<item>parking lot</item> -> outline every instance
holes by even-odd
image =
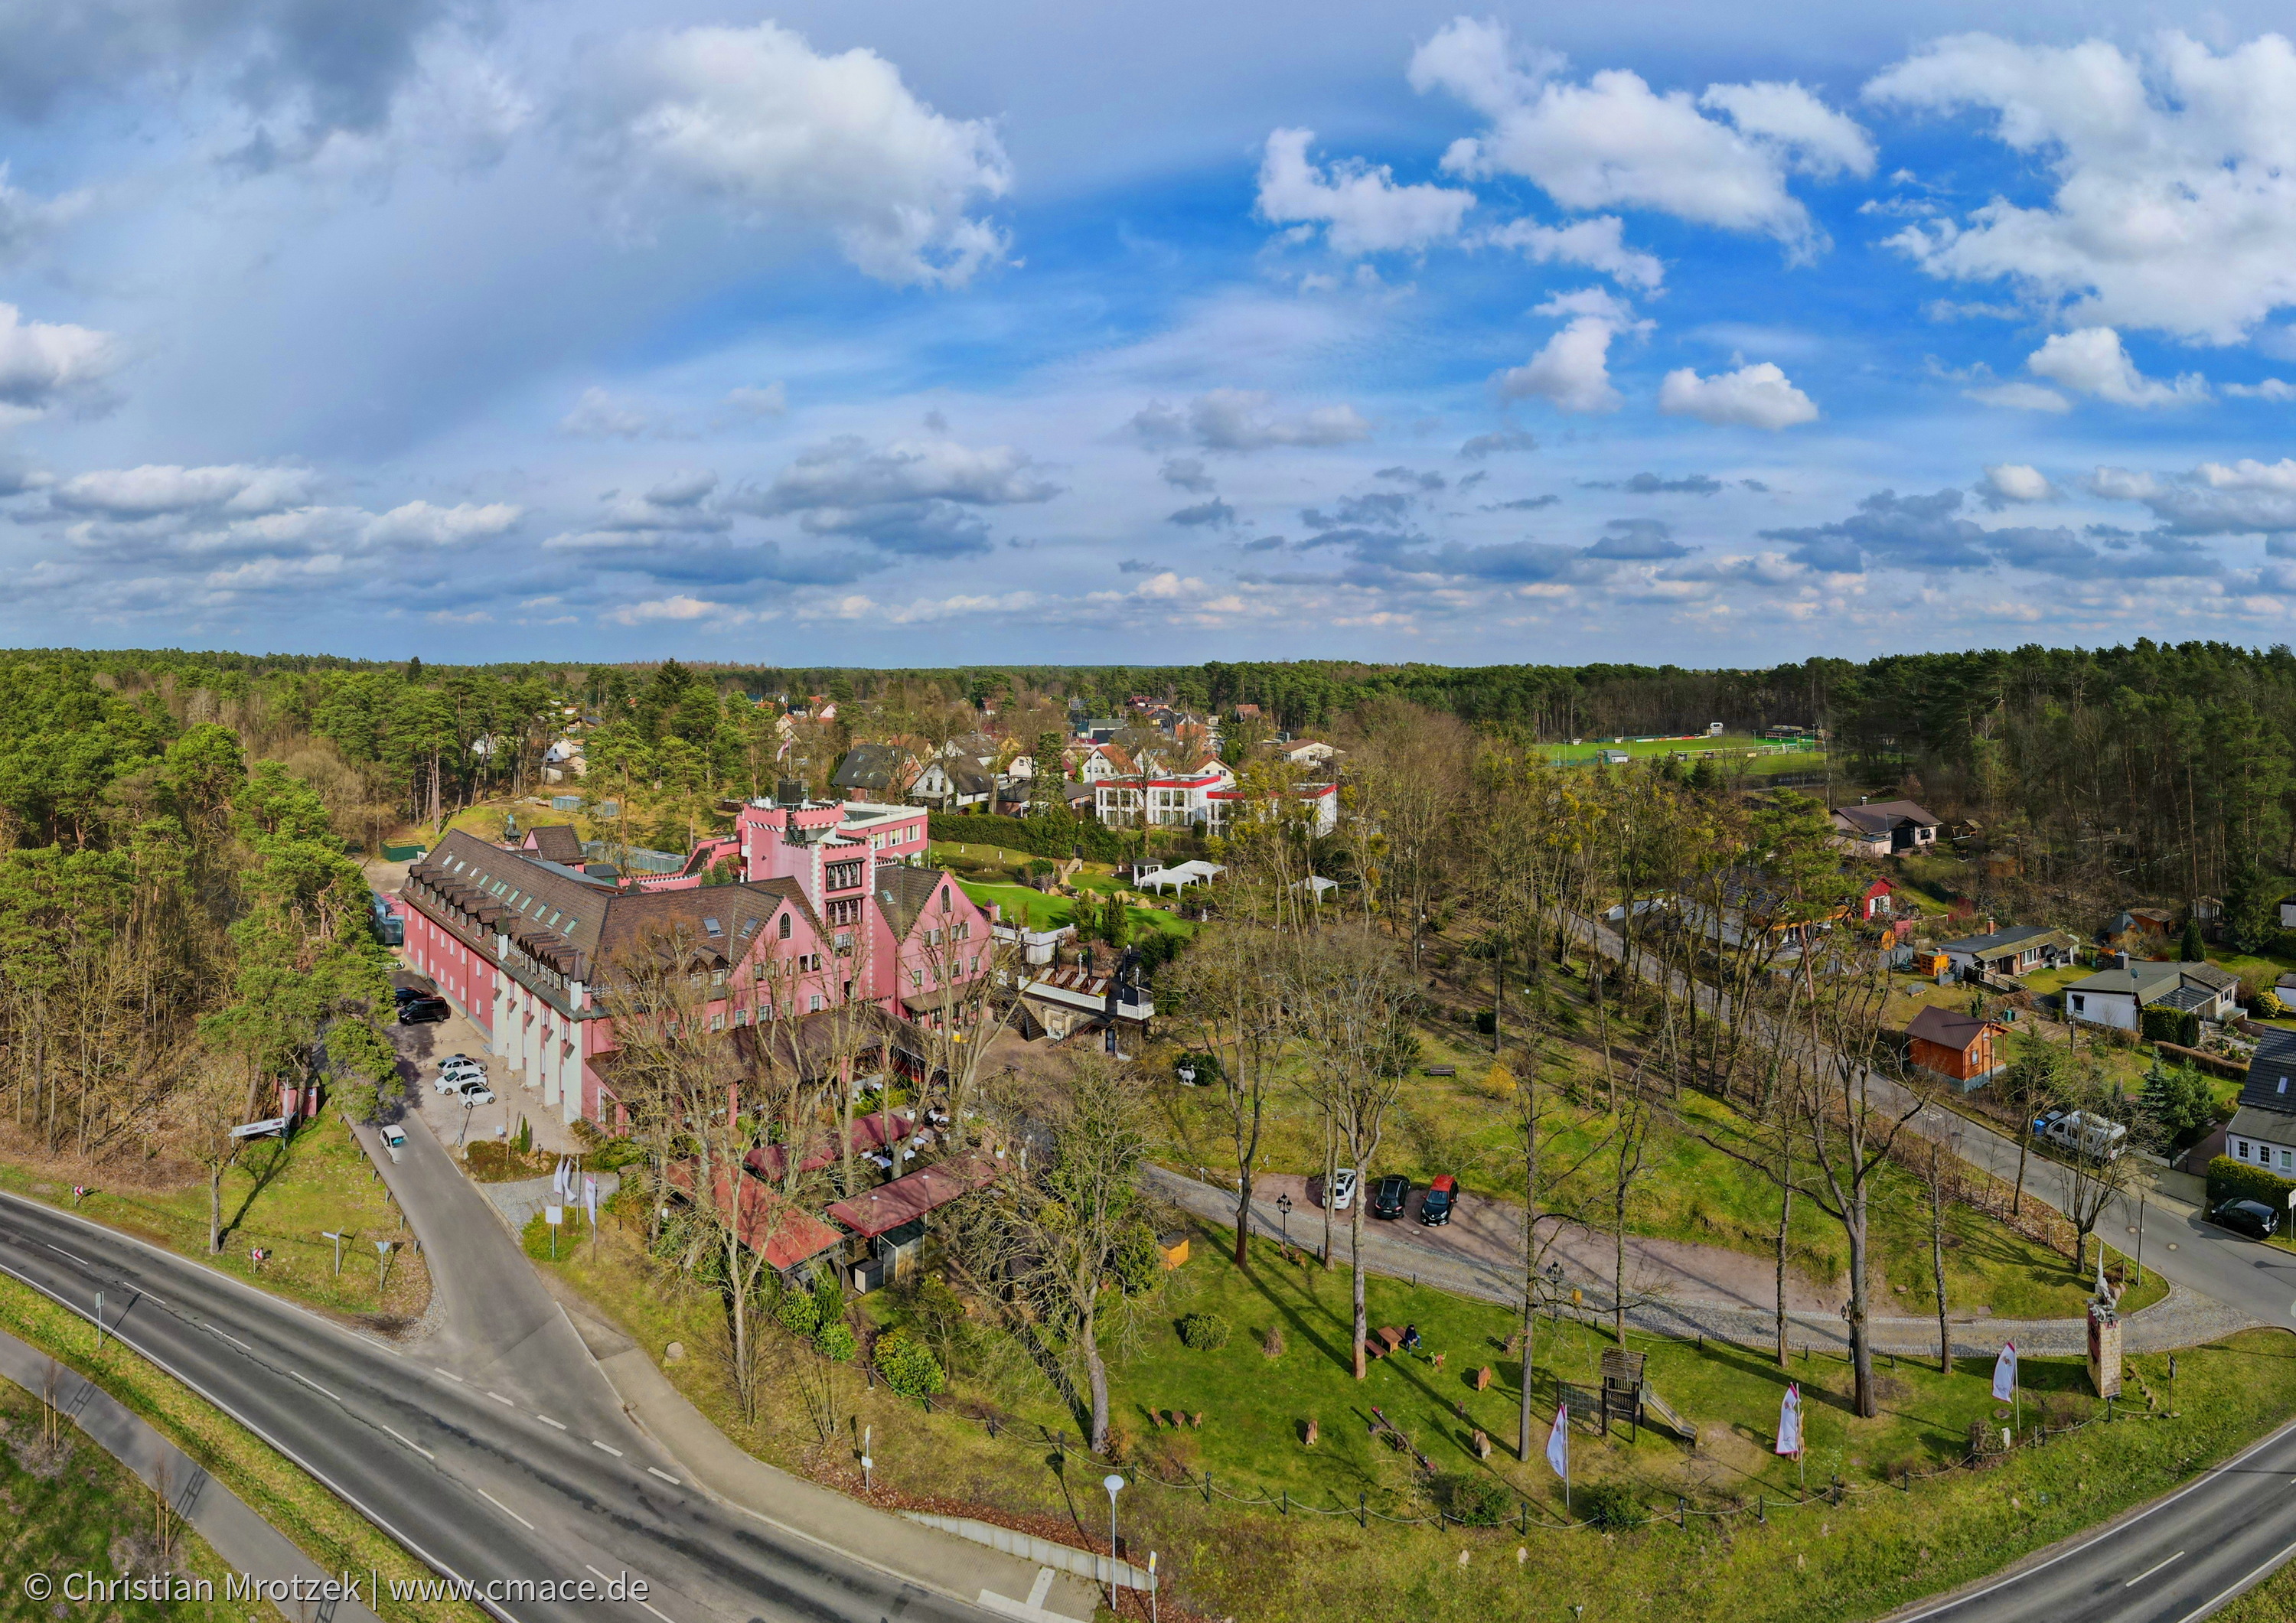
[[[466,1143],[509,1139],[524,1121],[531,1127],[536,1148],[572,1154],[578,1149],[566,1126],[543,1106],[539,1087],[522,1084],[502,1060],[491,1053],[488,1037],[458,1012],[442,1021],[414,1025],[393,1024],[389,1029],[402,1056],[401,1072],[410,1110],[418,1112],[450,1151]],[[439,1094],[435,1087],[441,1061],[459,1053],[483,1065],[496,1102],[466,1109],[461,1100]],[[393,975],[395,984],[429,991],[434,983],[419,972],[402,968]]]

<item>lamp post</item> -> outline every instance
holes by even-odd
[[[1117,1529],[1117,1501],[1119,1493],[1126,1485],[1125,1480],[1120,1474],[1111,1473],[1103,1479],[1103,1486],[1108,1494],[1111,1506],[1111,1555],[1109,1594],[1111,1611],[1117,1605],[1117,1587],[1116,1565],[1118,1549]]]
[[[1288,1229],[1288,1217],[1294,1205],[1287,1193],[1279,1193],[1275,1201],[1282,1226],[1282,1242],[1287,1253],[1289,1250]]]

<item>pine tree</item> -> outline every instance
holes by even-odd
[[[2187,963],[2202,963],[2206,961],[2205,947],[2197,917],[2188,917],[2179,941],[2178,956],[2180,961]]]

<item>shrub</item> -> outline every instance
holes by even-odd
[[[2208,1197],[2211,1205],[2235,1199],[2254,1199],[2280,1212],[2288,1210],[2288,1193],[2296,1188],[2295,1182],[2224,1154],[2210,1160],[2206,1173]]]
[[[2257,1017],[2264,1019],[2276,1019],[2283,1017],[2286,1012],[2286,1007],[2273,988],[2259,988],[2251,1002],[2252,1011]]]
[[[1471,1526],[1484,1527],[1496,1526],[1508,1519],[1513,1508],[1513,1496],[1505,1483],[1485,1476],[1447,1473],[1436,1476],[1430,1484],[1431,1494],[1439,1508],[1454,1521]]]
[[[2147,1041],[2169,1043],[2186,1047],[2195,1046],[2199,1039],[2199,1021],[2194,1012],[2154,1006],[2143,1011],[2141,1020],[2143,1036]]]
[[[1111,1262],[1119,1288],[1126,1296],[1137,1296],[1154,1289],[1165,1270],[1161,1250],[1154,1230],[1144,1224],[1127,1230],[1119,1238]]]
[[[775,1316],[780,1324],[793,1335],[804,1337],[812,1335],[820,1324],[820,1317],[812,1295],[790,1290],[782,1296],[775,1309]]]
[[[836,1363],[849,1363],[858,1352],[857,1340],[852,1329],[841,1319],[822,1323],[816,1331],[813,1338],[816,1349],[824,1357]]]
[[[925,1344],[905,1331],[896,1330],[879,1339],[873,1359],[876,1370],[892,1389],[905,1397],[915,1398],[942,1391],[947,1383],[941,1367]]]
[[[1266,1357],[1272,1360],[1282,1357],[1285,1350],[1285,1341],[1280,1327],[1271,1325],[1263,1335],[1261,1341],[1261,1350]]]
[[[1632,1489],[1623,1483],[1602,1483],[1577,1491],[1574,1507],[1587,1523],[1600,1530],[1621,1530],[1641,1525],[1645,1519],[1644,1506]]]
[[[1058,859],[1069,858],[1080,848],[1083,856],[1094,861],[1114,863],[1124,858],[1124,844],[1114,830],[1096,822],[1084,822],[1062,813],[1018,819],[979,814],[929,814],[929,834],[933,840],[988,845]]]
[[[1185,1315],[1177,1322],[1177,1331],[1184,1345],[1194,1350],[1211,1351],[1225,1346],[1230,1334],[1230,1325],[1225,1318],[1214,1314],[1197,1312]]]

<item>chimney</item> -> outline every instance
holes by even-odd
[[[2112,968],[2126,971],[2129,964],[2129,954],[2124,950],[2116,950],[2111,955],[2112,961]]]
[[[1996,922],[1993,918],[1988,916],[1983,922],[1983,930],[1981,933],[1988,936],[1997,933]]]

